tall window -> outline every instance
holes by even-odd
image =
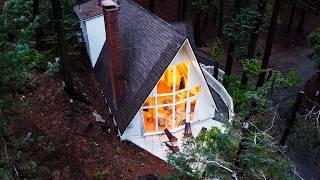
[[[165,128],[170,129],[174,129],[184,125],[186,121],[192,121],[194,120],[196,104],[198,95],[201,91],[201,86],[199,85],[192,87],[190,87],[188,78],[189,74],[189,64],[186,60],[186,62],[179,64],[174,65],[170,65],[160,79],[156,86],[156,91],[155,95],[148,97],[143,106],[142,111],[143,116],[144,120],[144,132],[147,133],[163,131]]]

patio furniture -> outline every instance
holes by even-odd
[[[200,131],[200,133],[206,133],[207,132],[207,128],[203,127],[202,127]]]
[[[168,139],[171,144],[175,142],[177,142],[178,139],[166,128],[164,131]]]
[[[164,142],[167,147],[173,152],[171,153],[176,153],[180,151],[179,147],[177,146],[172,145],[168,144],[170,143]]]
[[[191,124],[190,122],[186,122],[185,125],[184,134],[184,138],[187,138],[192,137],[192,133]]]

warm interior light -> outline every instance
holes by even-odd
[[[177,94],[176,94],[175,98],[176,96],[176,102],[179,102],[183,100],[187,99],[187,91],[183,91],[181,92]]]
[[[175,115],[175,127],[178,127],[184,125],[184,124],[186,121],[186,102],[183,102],[178,104],[174,107],[176,108],[175,111],[176,112]]]
[[[157,94],[153,97],[148,97],[146,101],[143,106],[144,132],[148,132],[163,131],[165,128],[170,129],[179,127],[184,125],[187,120],[193,121],[195,117],[195,109],[197,100],[193,98],[192,100],[188,99],[199,94],[201,90],[201,86],[199,85],[190,89],[188,87],[188,78],[189,64],[187,61],[183,63],[175,65],[170,65],[162,76],[157,85]],[[187,106],[190,111],[187,113]],[[173,114],[173,110],[175,110],[175,114]]]
[[[176,67],[176,91],[177,91],[187,88],[188,82],[188,62],[185,62],[181,64],[177,64]]]
[[[190,89],[189,93],[189,97],[195,96],[195,95],[199,94],[201,90],[201,86],[200,85],[195,87],[191,89]]]
[[[196,100],[192,100],[190,106],[190,121],[193,121],[195,116],[195,110],[196,104]]]
[[[146,101],[143,106],[155,106],[155,97],[148,97]]]
[[[165,72],[160,79],[160,80],[157,85],[157,92],[158,94],[171,93],[173,92],[173,82],[174,72],[174,68],[171,64],[171,66],[169,66]]]
[[[161,131],[167,128],[168,129],[172,129],[172,117],[173,111],[172,113],[173,106],[167,106],[163,107],[159,107],[158,110],[158,130]]]
[[[144,132],[154,132],[156,130],[155,125],[156,121],[155,108],[149,108],[147,109],[143,109],[144,123]]]
[[[172,104],[173,102],[173,96],[171,95],[169,96],[158,96],[158,105],[167,104]]]

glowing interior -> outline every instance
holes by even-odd
[[[142,109],[144,121],[144,132],[146,133],[162,131],[166,128],[168,129],[172,129],[180,127],[184,125],[186,121],[193,121],[195,116],[195,112],[197,99],[197,95],[201,92],[201,87],[200,85],[193,87],[188,87],[189,63],[187,61],[181,64],[170,65],[160,79],[156,86],[156,95],[148,97],[144,104]]]

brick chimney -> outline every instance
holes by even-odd
[[[120,36],[118,24],[118,15],[120,6],[112,0],[101,0],[101,4],[103,11],[105,25],[106,37],[108,53],[110,71],[110,75],[112,86],[112,90],[113,102],[116,108],[124,95],[126,86],[126,82],[124,78],[123,69],[123,64],[121,52]]]

